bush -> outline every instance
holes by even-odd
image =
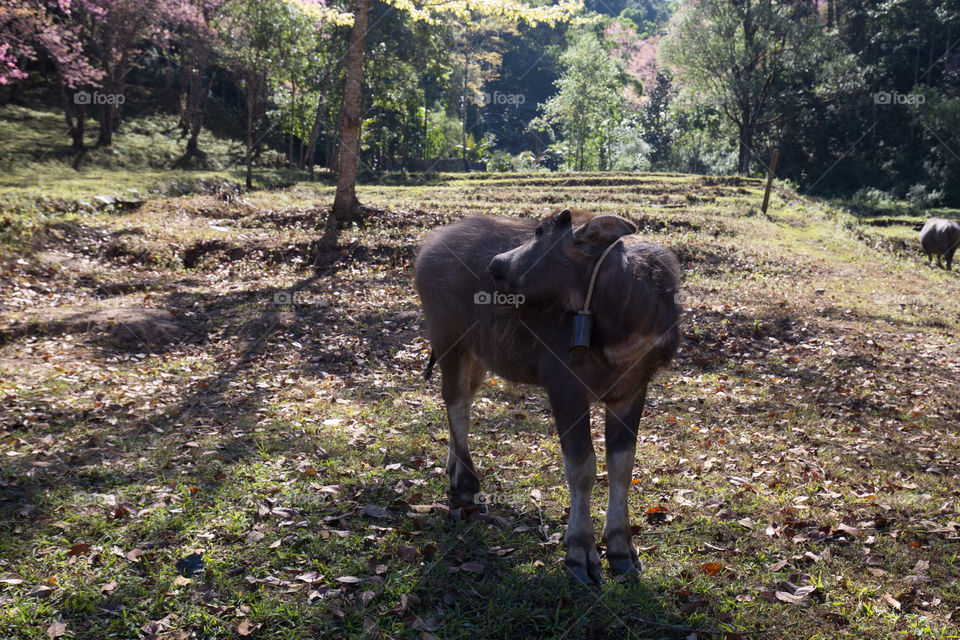
[[[487,163],[487,171],[490,172],[502,173],[511,171],[512,167],[512,158],[508,153],[498,150],[492,152]]]
[[[926,209],[935,206],[940,203],[943,197],[943,190],[928,191],[926,185],[918,183],[911,186],[907,192],[906,198],[916,209]]]
[[[873,187],[865,187],[856,191],[853,196],[854,201],[868,205],[876,206],[884,204],[888,204],[893,201],[893,197],[888,193]]]
[[[530,172],[538,169],[537,159],[531,151],[527,150],[515,156],[511,162],[512,170],[515,172]]]

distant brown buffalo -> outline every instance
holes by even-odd
[[[606,406],[605,433],[609,497],[602,537],[613,573],[637,573],[641,567],[631,539],[627,502],[635,454],[637,433],[649,380],[673,357],[679,341],[678,264],[673,254],[634,235],[636,227],[625,218],[565,210],[537,221],[511,218],[468,218],[432,232],[424,242],[415,265],[415,283],[423,305],[432,352],[427,378],[434,363],[439,362],[450,430],[447,468],[453,500],[473,503],[481,488],[468,446],[469,413],[473,398],[489,370],[513,382],[539,385],[546,389],[559,433],[571,503],[564,564],[583,582],[600,582],[600,566],[591,519],[590,497],[596,474],[596,458],[590,432],[590,404],[600,400]],[[570,349],[575,322],[580,322],[577,349]],[[592,296],[585,312],[589,288]]]
[[[960,244],[960,223],[941,218],[934,217],[927,220],[920,229],[920,240],[922,248],[928,259],[928,263],[932,263],[932,256],[936,255],[938,266],[942,266],[941,257],[945,258],[947,270],[951,270],[953,257]]]

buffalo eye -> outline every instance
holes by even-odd
[[[535,236],[538,237],[542,236],[543,232],[543,228],[539,226],[535,229]]]

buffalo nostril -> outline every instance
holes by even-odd
[[[503,262],[495,260],[490,263],[488,268],[489,272],[495,280],[504,280],[506,273],[506,268]]]

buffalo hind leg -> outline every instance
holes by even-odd
[[[590,507],[590,501],[596,475],[596,458],[590,432],[589,403],[582,391],[576,390],[576,385],[568,384],[555,391],[548,391],[559,434],[563,457],[564,473],[570,493],[570,510],[566,535],[564,539],[566,550],[565,565],[575,578],[584,584],[602,583],[599,556],[597,552]]]
[[[611,571],[615,574],[638,575],[642,568],[635,548],[633,544],[628,511],[628,495],[631,484],[636,448],[637,432],[645,400],[646,382],[638,395],[626,401],[606,404],[605,437],[608,480],[608,504],[602,536]]]
[[[484,380],[485,370],[473,356],[465,351],[447,352],[440,362],[442,377],[442,396],[446,405],[449,427],[449,447],[446,469],[450,482],[450,494],[453,502],[474,504],[480,489],[480,483],[478,474],[471,458],[468,438],[470,418],[470,410],[475,394]]]

